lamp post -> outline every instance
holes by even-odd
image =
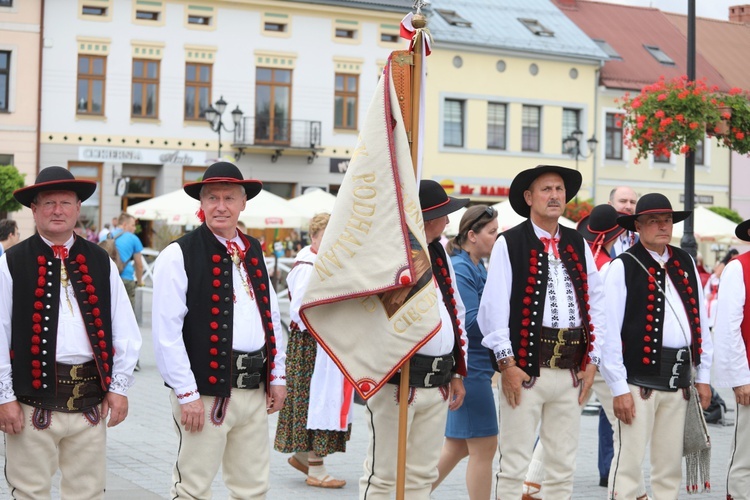
[[[234,128],[230,130],[225,124],[222,119],[222,116],[227,106],[227,102],[223,100],[223,96],[213,104],[215,105],[206,109],[204,114],[206,119],[209,123],[210,128],[214,131],[218,133],[218,157],[221,158],[221,134],[222,128],[227,132],[231,133],[236,131],[241,124],[243,113],[238,106],[231,112]]]
[[[593,134],[586,142],[588,151],[588,154],[584,154],[581,150],[581,144],[583,140],[584,134],[580,129],[576,129],[567,137],[563,139],[563,151],[575,159],[575,167],[578,172],[578,162],[579,158],[586,159],[590,157],[594,152],[598,143],[598,141]],[[576,203],[578,198],[576,194]]]

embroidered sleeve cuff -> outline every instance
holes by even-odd
[[[200,399],[200,394],[196,388],[190,390],[180,391],[175,390],[175,394],[179,404],[186,404],[193,401]]]
[[[0,383],[0,404],[8,403],[16,400],[16,399],[12,384],[12,381],[4,381]]]
[[[502,359],[506,357],[512,357],[514,356],[513,352],[511,348],[507,348],[505,349],[501,349],[495,353],[496,355],[496,359]]]
[[[599,356],[595,356],[591,355],[589,357],[591,363],[599,367],[601,366],[601,359]]]
[[[128,377],[122,374],[113,374],[113,376],[109,387],[109,391],[121,395],[126,396],[129,386]]]
[[[279,376],[278,375],[273,378],[274,379],[270,381],[270,385],[278,385],[285,386],[286,384],[286,378],[284,374],[283,374]]]

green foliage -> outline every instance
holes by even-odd
[[[744,220],[741,215],[737,212],[733,210],[726,207],[711,206],[707,208],[715,213],[732,221],[739,224]]]
[[[11,165],[0,165],[0,212],[12,212],[20,210],[23,206],[12,196],[14,191],[24,186],[24,174],[20,174],[17,168]]]

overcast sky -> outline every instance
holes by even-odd
[[[697,16],[728,20],[728,14],[730,6],[742,5],[750,3],[748,0],[695,0]],[[676,13],[687,14],[688,0],[598,0],[611,3],[651,7],[657,8],[663,11]]]

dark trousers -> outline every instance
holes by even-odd
[[[610,468],[614,454],[613,441],[613,430],[607,418],[604,410],[600,408],[598,432],[599,436],[598,447],[598,467],[600,478],[607,479],[609,475]]]

